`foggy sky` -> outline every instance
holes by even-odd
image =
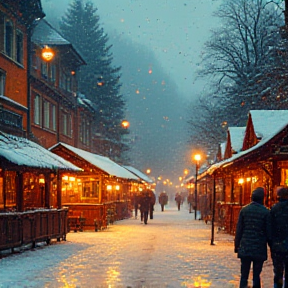
[[[210,30],[217,23],[212,14],[220,4],[221,0],[116,0],[91,0],[98,9],[97,13],[100,17],[100,21],[105,30],[109,35],[109,30],[114,30],[131,38],[132,40],[147,46],[155,52],[163,67],[173,77],[179,88],[179,92],[183,93],[184,97],[189,99],[198,95],[206,83],[199,81],[195,81],[195,71],[199,64],[202,49],[204,41],[207,40],[210,34]],[[71,0],[61,0],[61,2],[56,0],[42,0],[42,4],[45,12],[45,7],[52,6],[56,14],[63,14]]]
[[[173,81],[178,92],[176,96],[185,101],[193,101],[199,94],[204,87],[205,83],[195,79],[195,72],[198,67],[204,42],[210,37],[210,29],[217,23],[211,16],[219,5],[221,0],[133,0],[91,0],[98,9],[97,13],[100,17],[100,22],[108,36],[118,34],[136,43],[142,45],[153,52],[158,63],[147,63],[147,70],[154,67],[162,66],[164,73]],[[187,111],[175,111],[175,115],[183,114],[183,119],[175,123],[170,123],[169,134],[160,130],[153,135],[147,130],[141,130],[145,125],[132,126],[138,121],[137,117],[138,111],[128,112],[135,115],[130,127],[132,135],[136,133],[147,142],[152,143],[159,138],[169,137],[165,148],[162,144],[159,151],[152,146],[146,147],[145,142],[135,143],[134,154],[145,156],[136,160],[136,168],[145,172],[149,162],[155,162],[155,167],[151,164],[149,168],[158,175],[164,173],[167,178],[179,176],[184,169],[193,166],[189,149],[186,142],[187,131],[185,115]],[[72,0],[48,0],[42,0],[43,11],[53,11],[54,17],[61,18]],[[124,71],[127,57],[123,57],[123,62],[117,55],[117,65],[122,66]],[[156,163],[156,158],[161,162],[164,170],[160,171],[161,163]],[[174,175],[169,175],[168,169],[173,169]],[[175,154],[173,159],[171,148]],[[131,99],[128,108],[132,105]],[[156,154],[149,153],[150,150]]]

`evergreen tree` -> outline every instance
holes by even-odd
[[[105,156],[109,156],[115,160],[120,160],[122,152],[128,149],[127,145],[123,141],[123,136],[129,132],[121,127],[121,123],[124,117],[126,104],[120,92],[121,85],[120,82],[120,73],[121,67],[113,67],[113,56],[110,51],[112,46],[108,44],[109,37],[100,26],[99,23],[100,18],[97,14],[97,10],[90,1],[85,3],[81,0],[74,0],[61,20],[60,25],[60,29],[64,37],[72,43],[86,61],[87,65],[83,67],[79,73],[79,89],[89,99],[94,103],[97,108],[97,112],[95,116],[95,132],[101,135],[102,139],[111,144],[96,150]],[[111,152],[112,145],[114,147]]]

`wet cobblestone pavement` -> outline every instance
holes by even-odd
[[[233,244],[233,236],[215,231],[215,245],[210,245],[211,233],[211,225],[207,225],[202,221],[194,220],[194,214],[188,212],[188,207],[184,204],[179,212],[174,205],[168,206],[164,212],[160,212],[160,207],[156,206],[153,220],[148,220],[148,225],[141,224],[140,220],[133,218],[116,222],[106,230],[99,232],[88,232],[68,233],[66,242],[54,242],[48,246],[38,247],[32,251],[11,255],[0,260],[0,287],[40,287],[57,287],[134,288],[156,288],[205,287],[230,288],[239,287],[240,261],[234,253]],[[265,262],[262,277],[263,288],[272,287],[272,263],[270,259]]]

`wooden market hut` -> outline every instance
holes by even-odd
[[[214,164],[210,167],[201,175],[202,179],[208,178],[212,179],[212,190],[214,194],[215,204],[215,220],[221,228],[225,229],[228,233],[234,233],[239,212],[242,206],[248,204],[251,200],[251,193],[256,187],[261,186],[265,187],[266,191],[265,200],[265,205],[270,207],[276,202],[275,188],[279,185],[288,186],[288,110],[250,110],[247,123],[243,139],[241,150],[220,162]],[[221,179],[222,185],[218,184]]]
[[[133,188],[133,183],[137,185],[140,181],[139,177],[129,171],[123,167],[106,157],[102,156],[62,143],[58,143],[49,150],[77,166],[82,168],[83,172],[77,174],[77,177],[62,177],[62,195],[63,205],[69,207],[69,218],[71,222],[74,230],[77,230],[73,224],[79,220],[80,230],[87,229],[93,229],[97,230],[105,227],[111,222],[129,217],[131,212],[130,201]]]
[[[67,209],[63,209],[61,202],[61,181],[62,173],[78,173],[81,169],[28,139],[10,135],[0,131],[0,226],[2,230],[0,234],[0,250],[4,250],[31,243],[35,246],[36,242],[43,241],[50,242],[51,238],[65,239],[67,231]]]

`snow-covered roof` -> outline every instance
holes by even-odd
[[[120,165],[113,161],[107,157],[102,156],[77,148],[74,147],[64,143],[59,143],[48,149],[53,151],[53,148],[57,147],[60,145],[73,152],[86,161],[97,167],[108,174],[112,176],[114,176],[125,179],[135,180],[139,181],[139,178],[135,175]]]
[[[61,34],[47,22],[47,21],[43,19],[38,22],[38,23],[33,32],[32,39],[32,41],[39,44],[48,45],[67,45],[71,44],[70,42],[60,35]]]
[[[221,167],[226,167],[232,164],[236,160],[252,152],[253,152],[261,147],[283,130],[288,124],[288,110],[250,110],[250,112],[255,132],[261,139],[257,144],[250,148],[244,151],[240,151],[239,153],[233,155],[229,158],[214,164],[209,167],[200,177],[203,177],[208,174],[211,175],[218,169]]]
[[[32,168],[60,169],[76,171],[81,171],[82,169],[72,164],[64,159],[53,153],[41,146],[25,138],[15,136],[4,133],[0,131],[0,158],[3,158],[10,162],[19,166],[34,167]]]
[[[125,168],[143,180],[148,183],[153,183],[154,181],[144,173],[135,168],[131,166],[122,166]]]
[[[186,184],[190,182],[194,182],[195,177],[196,176],[192,175],[187,178],[183,180],[183,183]]]
[[[269,137],[269,135],[272,135],[281,128],[288,123],[288,110],[251,110],[250,112],[255,132],[258,138]]]
[[[229,127],[228,129],[230,134],[231,146],[232,150],[236,152],[238,152],[242,149],[244,136],[245,136],[246,127]]]
[[[86,64],[83,58],[70,42],[66,39],[51,25],[44,19],[40,19],[42,20],[38,21],[37,26],[33,29],[32,42],[40,46],[40,45],[45,46],[56,46],[60,49],[62,47],[66,49],[70,52],[73,52],[71,53],[66,53],[62,54],[62,59],[67,58],[71,63],[73,55],[73,59],[77,61],[77,65],[84,65]]]
[[[242,151],[237,154],[235,154],[231,157],[220,162],[216,163],[209,167],[206,173],[211,175],[214,171],[221,167],[225,167],[232,164],[236,160],[260,148],[284,129],[288,124],[288,111],[284,110],[253,110],[257,111],[253,116],[259,116],[259,118],[255,117],[255,121],[257,129],[263,129],[262,139],[258,143],[252,147],[244,151]],[[264,130],[264,126],[262,127],[261,121],[263,121],[263,125],[267,124],[267,131]],[[276,123],[275,119],[279,119],[279,123]],[[277,111],[279,111],[278,117],[274,114],[277,114]],[[271,118],[265,118],[264,115],[267,117],[271,116]],[[274,127],[272,123],[276,124]],[[254,125],[254,119],[253,122]]]
[[[95,105],[87,98],[86,97],[84,94],[78,93],[78,95],[77,100],[79,105],[82,106],[83,106],[89,109],[90,110],[95,110],[95,106],[94,108]]]

